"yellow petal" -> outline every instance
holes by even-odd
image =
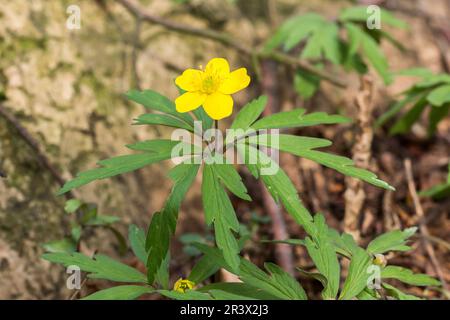
[[[181,113],[188,112],[197,108],[205,102],[206,95],[199,92],[187,92],[175,99],[176,110]]]
[[[203,71],[192,69],[188,69],[184,71],[182,75],[178,76],[175,81],[176,85],[180,87],[182,89],[188,91],[198,91],[201,85]]]
[[[249,85],[250,81],[250,77],[247,75],[247,71],[246,68],[240,68],[230,73],[228,78],[222,83],[219,89],[220,92],[224,94],[233,94],[245,88]]]
[[[233,101],[230,95],[226,95],[218,92],[207,96],[207,97],[203,105],[205,111],[212,119],[217,120],[222,119],[231,115],[233,108]]]
[[[219,77],[220,77],[224,78],[228,76],[230,72],[229,65],[226,59],[222,58],[214,58],[209,61],[207,65],[206,64],[205,72],[208,76],[213,74]]]

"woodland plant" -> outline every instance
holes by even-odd
[[[250,80],[244,67],[230,73],[228,61],[220,57],[210,60],[204,70],[188,69],[175,80],[182,94],[174,102],[153,90],[129,91],[126,95],[128,99],[142,105],[150,112],[138,117],[135,123],[143,125],[161,125],[176,128],[172,137],[181,137],[180,131],[193,139],[159,139],[137,142],[126,147],[138,152],[100,161],[99,167],[79,174],[76,178],[64,185],[58,194],[63,194],[96,180],[108,178],[166,160],[176,160],[176,164],[167,174],[174,184],[163,208],[153,214],[147,233],[135,226],[130,226],[128,237],[133,253],[147,268],[146,275],[134,268],[100,254],[90,257],[78,252],[56,252],[44,254],[44,259],[67,266],[76,265],[90,277],[124,283],[89,295],[84,299],[134,299],[146,294],[160,294],[169,298],[202,300],[217,299],[235,300],[246,299],[284,299],[305,300],[312,297],[314,293],[306,292],[296,278],[274,263],[266,262],[263,270],[239,254],[249,240],[248,233],[243,232],[229,197],[229,192],[246,201],[252,201],[239,173],[246,168],[255,178],[261,180],[276,202],[280,203],[307,234],[304,239],[286,239],[280,242],[305,247],[318,272],[308,272],[297,266],[298,274],[317,280],[323,287],[321,294],[323,299],[380,299],[386,297],[394,299],[420,299],[402,292],[387,281],[393,279],[415,286],[440,286],[439,282],[430,276],[413,273],[410,269],[388,264],[385,253],[411,250],[407,243],[410,237],[416,232],[416,228],[386,232],[371,241],[366,248],[360,247],[348,233],[341,234],[327,225],[324,216],[319,213],[312,215],[302,203],[292,182],[273,156],[279,151],[305,158],[383,189],[390,190],[395,189],[368,170],[355,167],[351,159],[318,150],[332,145],[330,140],[282,133],[277,130],[328,124],[348,123],[349,118],[320,112],[308,113],[302,108],[261,117],[267,103],[267,97],[261,96],[248,103],[237,112],[230,127],[224,132],[218,129],[217,120],[230,116],[233,109],[232,94],[247,87]],[[170,243],[176,228],[179,209],[185,194],[199,174],[203,177],[201,190],[205,222],[214,229],[215,247],[201,242],[192,244],[203,254],[185,279],[179,279],[171,286],[169,282]],[[209,283],[208,279],[222,267],[240,278],[241,282],[231,283]],[[341,286],[341,263],[344,258],[349,260],[348,272]],[[223,133],[225,143],[218,143]]]

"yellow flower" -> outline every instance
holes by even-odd
[[[176,78],[175,82],[179,87],[187,92],[178,97],[175,101],[177,111],[182,113],[192,111],[202,105],[206,113],[213,119],[218,120],[230,116],[233,108],[233,101],[231,95],[247,87],[250,82],[250,78],[247,74],[246,68],[241,68],[231,72],[227,60],[222,58],[213,58],[207,64],[205,70],[188,69],[184,71],[182,75]]]
[[[195,283],[189,280],[180,278],[175,283],[173,289],[174,290],[181,293],[185,293],[189,288],[189,290],[194,288],[195,284]]]

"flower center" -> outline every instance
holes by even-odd
[[[201,90],[201,91],[207,94],[211,94],[217,91],[217,90],[221,82],[220,77],[214,74],[206,74],[202,81]]]

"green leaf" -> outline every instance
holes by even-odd
[[[80,200],[76,199],[71,199],[67,201],[66,202],[64,208],[65,212],[70,214],[76,212],[83,204]]]
[[[299,70],[295,73],[294,80],[294,87],[296,91],[299,95],[305,99],[312,97],[319,87],[320,83],[320,77],[319,77],[307,72]]]
[[[413,107],[401,118],[392,126],[390,130],[390,134],[395,134],[404,133],[411,129],[412,126],[420,117],[425,108],[428,104],[428,102],[425,98],[421,98],[421,99],[417,101]]]
[[[343,288],[339,297],[340,300],[349,300],[358,295],[367,286],[367,282],[370,275],[368,272],[368,268],[372,263],[370,255],[360,248],[354,251],[351,260],[348,272],[348,275],[344,283]]]
[[[76,251],[77,247],[77,243],[71,238],[63,238],[65,239],[49,242],[42,245],[45,251],[52,253],[71,253]]]
[[[222,264],[216,259],[212,259],[209,255],[203,255],[194,266],[191,271],[190,275],[188,276],[188,280],[192,281],[197,284],[202,282],[217,272],[221,267],[221,265],[225,265],[226,263],[224,260]],[[242,235],[238,242],[240,251],[244,247],[245,241],[245,237]],[[197,248],[198,242],[192,243],[193,247]],[[210,248],[207,245],[206,248]],[[218,260],[223,260],[222,258]],[[199,250],[201,249],[196,249]]]
[[[368,6],[352,6],[354,7],[347,8],[342,11],[339,16],[339,20],[344,21],[353,21],[366,23],[369,17],[374,13],[368,12]],[[384,9],[380,9],[380,19],[382,24],[385,24],[400,28],[407,28],[407,23],[401,20],[396,18],[392,13]]]
[[[450,85],[442,85],[432,90],[427,97],[428,102],[435,106],[440,107],[446,103],[450,102]]]
[[[448,173],[447,180],[445,183],[437,185],[427,190],[420,192],[420,196],[425,197],[431,197],[434,199],[442,199],[450,195],[450,164],[449,162],[448,169]]]
[[[449,114],[450,110],[450,103],[448,103],[440,107],[432,106],[429,115],[429,117],[428,134],[431,135],[435,133],[437,129],[438,123],[441,121]]]
[[[57,195],[61,195],[71,190],[82,186],[96,180],[104,179],[139,169],[147,165],[171,158],[171,150],[159,153],[144,153],[120,156],[97,162],[101,167],[83,172],[78,174],[76,178],[64,184],[64,186],[58,191]]]
[[[203,108],[198,108],[194,110],[193,111],[194,115],[196,116],[197,120],[202,122],[202,129],[205,131],[211,128],[213,123],[213,119],[209,117],[206,113]]]
[[[408,94],[407,94],[405,98],[398,101],[386,112],[379,117],[376,121],[375,123],[375,127],[378,127],[384,124],[398,113],[407,105],[412,102],[416,101],[421,98],[422,98],[426,95],[425,94],[422,90],[418,92],[412,92]]]
[[[216,283],[210,284],[202,287],[197,291],[204,292],[209,292],[215,298],[221,300],[246,300],[250,299],[267,300],[276,300],[281,299],[276,296],[270,294],[262,290],[252,286],[245,283],[232,283],[229,282],[225,283]]]
[[[174,185],[162,211],[154,214],[148,230],[146,241],[146,251],[148,252],[147,269],[147,275],[149,283],[153,283],[156,275],[167,255],[170,243],[170,239],[175,232],[178,216],[179,207],[186,193],[196,177],[199,167],[197,164],[186,164],[182,163],[173,168],[169,174],[170,178],[174,181]]]
[[[247,130],[259,117],[264,110],[266,106],[267,102],[267,96],[263,95],[255,99],[248,103],[239,111],[234,120],[230,128],[233,129],[240,129]]]
[[[123,285],[121,286],[117,286],[99,291],[92,294],[83,298],[82,300],[132,300],[136,299],[145,294],[154,292],[154,289],[150,287],[131,285]]]
[[[336,252],[350,259],[358,249],[359,248],[354,239],[352,235],[345,233],[341,235],[334,229],[329,228],[328,233],[329,238],[335,246]]]
[[[246,284],[257,288],[267,293],[280,299],[284,299],[303,300],[307,299],[305,292],[298,282],[290,275],[275,265],[271,264],[265,264],[265,268],[269,271],[270,275],[267,274],[252,263],[246,259],[240,258],[239,278]],[[217,262],[221,266],[227,270],[233,272],[232,268],[225,261],[220,250],[208,246],[197,242],[196,247],[205,254],[208,258]]]
[[[381,254],[390,251],[406,251],[412,249],[405,244],[409,238],[416,233],[418,227],[413,227],[402,230],[396,230],[385,233],[379,236],[370,242],[367,247],[367,251],[372,254]]]
[[[154,114],[148,113],[139,116],[135,121],[134,125],[162,125],[170,127],[179,128],[187,130],[193,132],[194,130],[192,126],[181,120],[172,116],[164,114]]]
[[[298,300],[306,300],[307,298],[303,289],[295,279],[277,266],[273,264],[264,264],[271,276],[259,269],[253,264],[243,259],[241,262],[240,278],[243,282],[263,290],[281,299]]]
[[[140,229],[136,225],[132,224],[129,227],[128,233],[128,237],[131,247],[132,250],[135,255],[142,263],[146,264],[148,257],[147,250],[146,252],[145,245],[145,234],[144,230]]]
[[[375,174],[367,170],[355,167],[353,162],[351,159],[344,157],[313,150],[314,148],[323,147],[332,143],[327,140],[305,137],[301,137],[290,135],[280,134],[278,137],[278,141],[266,135],[259,135],[258,144],[272,148],[275,148],[313,161],[333,169],[345,175],[360,179],[376,186],[389,190],[396,190],[387,183],[377,178]]]
[[[239,144],[237,147],[239,152],[247,165],[251,159],[247,156],[251,153],[258,156],[256,166],[261,179],[276,202],[281,201],[289,214],[310,234],[315,234],[315,228],[312,222],[313,219],[308,210],[303,205],[299,197],[296,189],[291,180],[275,161],[264,153],[251,146]],[[269,169],[269,167],[272,174],[262,174],[264,169]]]
[[[290,50],[300,42],[306,38],[309,34],[321,25],[325,21],[323,17],[317,14],[313,13],[309,13],[301,16],[297,16],[289,19],[280,26],[276,32],[267,42],[264,47],[265,52],[269,52],[283,44],[285,50]]]
[[[191,271],[187,279],[195,283],[199,283],[203,281],[211,276],[217,272],[220,268],[216,261],[212,260],[208,257],[207,256],[203,256],[194,266]]]
[[[203,171],[202,192],[202,197],[206,223],[209,225],[214,224],[216,240],[217,245],[222,251],[226,261],[231,266],[234,271],[236,271],[239,265],[239,260],[238,256],[239,250],[237,242],[231,230],[237,232],[239,229],[239,223],[237,219],[232,205],[226,192],[220,184],[219,177],[214,165],[209,165],[205,164]]]
[[[166,256],[163,260],[161,264],[156,273],[155,278],[156,283],[160,284],[163,289],[169,289],[169,280],[170,274],[169,276],[170,258],[170,252],[167,252]]]
[[[377,293],[375,290],[371,290],[367,288],[366,288],[357,295],[356,298],[359,300],[379,300],[379,298]]]
[[[381,277],[384,279],[395,279],[408,284],[418,286],[440,286],[441,284],[439,281],[432,277],[425,274],[415,274],[410,270],[402,267],[396,266],[387,266],[381,270]]]
[[[416,83],[414,87],[419,89],[430,88],[434,87],[441,84],[450,84],[450,75],[448,74],[439,74],[437,75],[433,75],[425,77],[421,82]]]
[[[145,108],[158,111],[164,113],[169,114],[184,121],[188,124],[192,125],[193,121],[192,117],[187,113],[180,113],[176,111],[175,104],[166,97],[154,91],[150,90],[145,90],[141,91],[135,90],[129,90],[125,95],[128,99],[138,103],[144,106]]]
[[[407,294],[392,286],[386,283],[382,283],[382,285],[386,291],[388,295],[398,299],[399,300],[422,300],[422,299],[413,295],[411,295]]]
[[[119,282],[135,282],[146,283],[146,278],[144,274],[133,268],[103,255],[95,255],[94,259],[80,253],[75,252],[70,254],[66,253],[54,253],[44,254],[42,258],[51,262],[61,264],[67,267],[73,265],[78,266],[81,270],[89,273],[88,277],[92,278],[109,280]]]
[[[325,277],[326,281],[322,295],[323,299],[334,299],[338,293],[340,277],[340,267],[334,246],[333,246],[331,241],[329,241],[329,232],[323,216],[318,214],[314,218],[314,223],[318,234],[312,239],[309,237],[305,237],[305,243],[308,253],[315,264],[319,272]]]
[[[220,180],[227,188],[229,190],[234,194],[240,198],[244,200],[251,201],[251,199],[247,192],[247,189],[243,183],[241,177],[237,171],[232,164],[222,163],[224,164],[216,163],[212,165],[213,169]]]
[[[254,130],[267,129],[275,129],[300,127],[311,126],[322,124],[330,124],[345,123],[351,120],[340,115],[329,115],[323,112],[318,112],[307,114],[305,115],[306,110],[302,109],[296,109],[291,111],[281,112],[265,117],[259,120],[251,126]]]

